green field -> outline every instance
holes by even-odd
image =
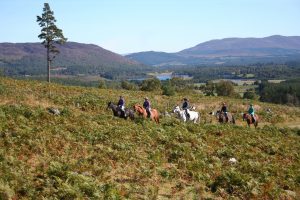
[[[143,97],[148,96],[155,107],[162,113],[166,111],[170,112],[175,105],[181,103],[182,95],[167,97],[158,93],[150,93],[139,91],[115,90],[64,86],[36,81],[25,81],[0,78],[0,199],[188,199],[299,199],[300,184],[300,108],[252,101],[261,120],[257,129],[247,127],[240,114],[248,108],[249,100],[214,97],[206,97],[196,93],[191,93],[187,96],[201,114],[201,124],[182,123],[174,117],[162,117],[160,124],[138,118],[134,121],[127,121],[112,116],[112,112],[106,109],[108,101],[117,101],[120,94],[124,95],[128,108],[143,101]],[[207,113],[219,109],[221,101],[226,101],[230,110],[237,117],[237,125],[218,124],[215,118]],[[47,112],[50,107],[59,108],[61,115],[54,115]],[[229,158],[235,158],[238,162],[230,163]]]

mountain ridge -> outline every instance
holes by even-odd
[[[207,63],[211,64],[222,61],[226,63],[234,63],[251,61],[250,59],[261,61],[285,61],[291,59],[300,55],[300,36],[289,36],[273,35],[268,37],[258,38],[254,38],[250,37],[246,38],[239,38],[235,37],[211,40],[196,45],[192,47],[174,53],[144,52],[138,52],[125,56],[131,59],[145,64],[161,66],[162,65],[172,65],[172,63],[177,63],[185,65],[194,64],[203,64]],[[157,55],[157,59],[153,57],[154,53]],[[147,61],[152,56],[152,62]],[[167,57],[172,57],[171,62]]]

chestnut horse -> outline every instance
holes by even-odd
[[[247,113],[244,113],[243,116],[243,121],[246,120],[249,128],[252,123],[256,129],[257,125],[258,127],[258,122],[259,118],[258,115],[255,114],[254,117],[255,115],[255,121],[253,124],[253,119],[251,115]]]
[[[142,117],[147,118],[147,113],[146,109],[141,106],[142,105],[137,104],[133,106],[134,110],[137,111],[138,114],[144,116]],[[151,109],[151,113],[150,118],[153,120],[157,123],[159,123],[159,114],[157,110],[155,109]]]

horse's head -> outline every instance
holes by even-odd
[[[107,108],[107,109],[111,108],[113,104],[111,101],[109,103],[108,101]]]
[[[218,109],[215,113],[215,115],[218,119],[221,115],[223,113],[219,110]]]
[[[246,118],[247,120],[247,113],[243,113],[243,122]]]
[[[140,105],[136,104],[133,106],[134,111],[136,111],[140,113],[143,113],[143,109]]]
[[[173,113],[181,112],[180,111],[180,107],[178,106],[176,106],[173,111]]]

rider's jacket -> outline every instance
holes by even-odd
[[[149,109],[150,107],[150,102],[147,100],[145,100],[143,104],[143,106],[145,109]]]
[[[189,109],[189,105],[187,101],[185,101],[182,106],[183,111],[184,110]]]
[[[222,106],[221,111],[222,112],[227,113],[228,111],[227,110],[227,106]]]
[[[253,107],[249,107],[248,112],[249,114],[254,115],[254,108]]]
[[[120,98],[118,104],[119,107],[121,107],[125,106],[125,102],[123,98]]]

